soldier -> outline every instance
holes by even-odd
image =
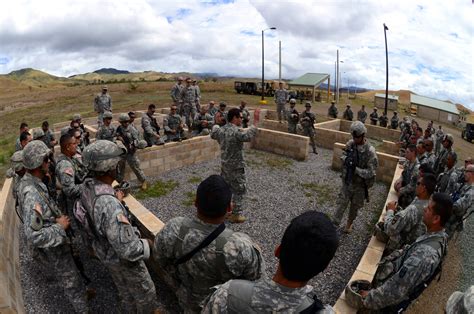
[[[437,157],[435,161],[434,168],[433,168],[436,174],[438,175],[444,171],[446,166],[447,158],[448,153],[452,151],[452,147],[454,142],[453,136],[451,134],[447,134],[443,137],[442,146],[443,144],[443,149]]]
[[[438,156],[441,150],[441,145],[445,134],[443,130],[441,125],[440,124],[438,130],[436,130],[435,135],[436,139],[435,150],[435,154]]]
[[[156,262],[164,275],[164,280],[175,292],[182,310],[186,313],[201,312],[200,303],[209,293],[210,288],[231,279],[240,278],[250,280],[255,280],[261,277],[265,271],[264,267],[263,256],[258,246],[244,233],[232,231],[225,226],[226,215],[232,211],[231,199],[232,195],[231,188],[220,175],[212,175],[198,185],[195,203],[197,211],[194,218],[178,217],[171,219],[156,236],[153,251]],[[206,245],[201,245],[204,241]]]
[[[242,123],[242,127],[244,128],[248,128],[248,124],[250,120],[250,114],[248,110],[246,107],[247,103],[245,101],[241,101],[241,103],[239,109],[241,110],[242,114],[242,119],[243,117]]]
[[[141,123],[143,131],[145,141],[147,142],[147,146],[150,147],[154,145],[163,145],[164,142],[160,135],[160,128],[154,114],[156,110],[156,106],[154,104],[150,104],[146,114],[142,116]]]
[[[193,87],[195,92],[195,112],[200,112],[200,104],[201,94],[199,86],[197,84],[197,80],[195,79],[193,79],[192,84]]]
[[[195,102],[196,104],[196,96],[194,87],[191,84],[191,78],[187,77],[186,80],[186,86],[181,90],[181,95],[183,102],[181,110],[181,115],[184,119],[185,122],[190,130],[192,126],[192,120],[196,113]]]
[[[331,101],[331,104],[329,108],[328,109],[328,117],[336,119],[338,114],[338,110],[335,104],[335,101]]]
[[[415,192],[417,179],[419,175],[419,167],[420,165],[417,159],[417,153],[415,144],[410,144],[407,148],[405,156],[406,160],[403,166],[403,170],[401,176],[395,183],[394,187],[398,197],[398,204],[403,208],[407,206],[411,203],[415,196]]]
[[[107,111],[108,112],[104,112],[103,117],[103,124],[101,125],[97,131],[96,136],[96,140],[107,140],[113,142],[115,142],[116,138],[116,128],[111,124],[113,116],[112,113]]]
[[[295,107],[296,105],[296,99],[291,99],[290,102],[290,108],[288,112],[288,118],[287,116],[288,126],[288,132],[293,134],[297,134],[297,125],[299,121],[299,114]]]
[[[399,120],[398,115],[396,111],[394,111],[393,114],[392,118],[391,116],[390,124],[391,128],[395,130],[398,129],[399,124]]]
[[[349,211],[347,223],[344,231],[349,234],[352,230],[352,225],[357,215],[358,210],[364,206],[364,198],[368,200],[368,189],[374,184],[376,172],[378,165],[378,160],[374,149],[365,137],[367,130],[362,122],[356,121],[351,124],[351,129],[352,139],[347,142],[341,158],[343,160],[342,181],[342,185],[339,200],[338,208],[333,220],[336,226],[340,224],[347,207],[349,204]]]
[[[96,96],[94,100],[94,111],[98,113],[98,125],[101,126],[103,122],[103,114],[107,111],[112,112],[112,101],[111,97],[108,93],[108,89],[107,85],[102,87],[102,92],[97,95]]]
[[[24,149],[24,148],[28,143],[32,141],[32,137],[30,133],[27,131],[25,131],[21,133],[19,139],[19,145],[16,145],[16,151],[20,151],[20,150]]]
[[[381,260],[374,280],[375,288],[368,291],[362,290],[358,292],[363,296],[363,304],[367,309],[379,310],[383,313],[402,313],[408,306],[424,289],[439,272],[447,249],[447,235],[443,227],[452,213],[452,203],[448,195],[440,193],[434,193],[424,211],[423,221],[427,228],[427,233],[419,237],[413,244],[393,253]]]
[[[215,103],[214,101],[210,101],[208,105],[208,112],[214,119],[215,114],[217,113],[218,109],[219,108],[215,107]]]
[[[20,138],[22,133],[26,132],[29,133],[29,128],[27,123],[23,122],[20,125],[20,134],[16,141],[15,146],[15,151],[19,151],[23,149],[24,146],[21,145],[21,140]]]
[[[86,131],[85,126],[80,122],[82,122],[82,118],[80,114],[74,114],[71,121],[70,125],[61,129],[61,136],[69,132],[70,130],[75,129],[80,131],[81,138],[81,142],[79,146],[80,151],[82,151],[90,142],[89,137],[90,139],[90,135],[88,131]]]
[[[146,267],[144,261],[149,258],[152,244],[151,240],[140,238],[140,234],[137,228],[131,225],[127,215],[127,211],[122,203],[123,191],[115,192],[111,185],[113,181],[117,179],[117,167],[122,158],[124,151],[116,144],[110,141],[98,140],[86,148],[83,156],[84,164],[92,177],[87,179],[84,183],[84,188],[79,201],[74,211],[83,215],[75,215],[84,227],[89,236],[94,253],[107,269],[118,291],[120,308],[119,312],[130,313],[151,313],[155,310],[156,294],[155,287]]]
[[[278,259],[278,267],[272,279],[264,278],[254,282],[241,279],[231,280],[220,286],[215,287],[216,291],[206,300],[202,313],[317,313],[321,314],[335,313],[331,306],[322,304],[318,299],[312,296],[313,287],[306,283],[326,268],[335,254],[339,243],[338,235],[336,229],[326,215],[315,211],[308,211],[293,219],[285,231],[281,243],[275,250],[275,255]]]
[[[213,117],[209,114],[208,115],[206,106],[201,106],[200,108],[200,112],[195,115],[193,125],[193,130],[192,135],[195,136],[204,136],[209,135],[213,125],[214,121]]]
[[[135,153],[138,148],[143,148],[147,147],[137,138],[132,130],[129,126],[129,117],[127,113],[122,113],[119,117],[120,126],[117,128],[116,132],[117,140],[120,140],[126,148],[127,152],[123,157],[118,163],[117,174],[117,180],[120,184],[124,180],[125,170],[125,165],[127,162],[141,184],[141,190],[147,190],[147,183],[146,178],[143,172],[140,167],[140,162],[138,158]]]
[[[451,175],[449,181],[447,189],[449,191],[456,191],[459,187],[461,185],[465,183],[464,177],[465,171],[468,165],[473,164],[472,158],[470,157],[469,157],[465,159],[463,167],[456,167],[456,168]]]
[[[354,120],[353,119],[353,113],[351,109],[351,107],[348,103],[346,106],[346,109],[343,114],[343,119],[350,121]]]
[[[430,168],[433,168],[435,163],[436,157],[434,153],[433,152],[433,141],[430,139],[425,139],[424,141],[424,145],[426,158],[424,158],[423,163],[424,164],[428,164]]]
[[[132,111],[128,112],[129,120],[129,126],[135,138],[140,138],[140,133],[136,126],[134,125],[134,121],[136,117],[136,116],[135,112]]]
[[[456,291],[451,295],[447,302],[445,310],[445,314],[466,314],[474,312],[474,285],[471,285],[465,293],[460,292]]]
[[[315,134],[314,125],[316,118],[315,114],[310,111],[311,109],[311,104],[310,102],[306,102],[305,106],[306,110],[301,113],[301,115],[300,122],[303,129],[303,135],[309,137],[312,148],[314,154],[318,154],[316,148],[315,140],[314,138]]]
[[[183,100],[182,99],[182,91],[184,87],[182,83],[183,83],[183,77],[178,77],[177,79],[177,83],[172,87],[171,92],[171,97],[173,101],[174,105],[176,105],[179,111],[178,110],[178,114],[181,114],[181,108]]]
[[[228,122],[227,119],[226,103],[224,102],[220,102],[219,107],[219,109],[214,116],[216,125],[223,126]]]
[[[438,184],[436,188],[437,192],[441,192],[449,194],[448,195],[455,191],[451,190],[448,190],[448,187],[451,176],[455,173],[456,168],[455,166],[457,162],[457,155],[454,151],[450,151],[447,156],[447,160],[446,164],[445,171],[440,174],[439,175],[437,179]],[[450,188],[454,188],[453,184]]]
[[[39,140],[44,142],[43,139],[45,134],[44,133],[42,129],[34,129],[32,138],[34,139],[32,140]]]
[[[388,123],[388,118],[386,112],[384,112],[379,118],[379,125],[382,127],[386,128]]]
[[[362,105],[361,109],[358,111],[357,116],[357,120],[365,124],[365,122],[367,118],[367,112],[365,110],[365,105]]]
[[[186,139],[184,135],[184,124],[180,115],[177,114],[177,108],[174,104],[170,109],[170,112],[167,117],[164,118],[163,124],[164,130],[166,137],[166,142],[175,141],[180,141]]]
[[[24,230],[29,247],[33,249],[34,260],[40,262],[44,267],[44,272],[55,275],[60,284],[63,288],[68,300],[76,313],[88,313],[88,306],[85,297],[85,290],[80,278],[80,274],[74,263],[73,257],[71,253],[70,241],[66,233],[70,226],[70,219],[61,213],[55,202],[49,195],[48,190],[42,181],[48,172],[51,151],[42,141],[32,141],[25,147],[23,162],[27,172],[22,179],[20,195],[24,222]]]
[[[283,88],[283,82],[279,82],[279,89],[275,90],[274,94],[274,98],[277,108],[278,120],[280,124],[282,121],[282,117],[284,117],[286,109],[285,108],[286,103],[288,100],[289,94],[287,90]]]
[[[371,112],[370,117],[371,125],[377,125],[378,119],[378,117],[377,108],[374,108],[372,114]]]
[[[239,108],[234,108],[229,111],[227,118],[229,123],[221,127],[215,125],[212,130],[211,134],[211,138],[217,140],[221,148],[221,175],[230,186],[233,194],[234,207],[231,215],[228,220],[233,223],[242,223],[247,220],[242,214],[241,216],[243,199],[246,191],[245,163],[243,153],[243,142],[249,142],[257,134],[257,128],[253,126],[246,130],[241,130],[242,116]]]
[[[424,141],[419,141],[417,145],[416,144],[417,155],[418,163],[419,161],[420,165],[425,162],[425,160],[427,157],[426,150],[425,146]]]
[[[416,196],[409,206],[403,209],[397,205],[396,201],[389,202],[386,207],[386,211],[384,223],[384,231],[390,237],[385,249],[389,252],[402,248],[406,245],[410,245],[420,236],[426,232],[426,227],[423,223],[423,213],[424,209],[428,204],[429,199],[435,190],[436,184],[436,177],[432,174],[428,173],[418,179],[416,189]]]
[[[12,178],[13,182],[12,184],[13,188],[12,193],[15,199],[15,210],[21,222],[23,223],[23,217],[22,210],[20,202],[20,194],[21,188],[20,184],[22,178],[26,172],[26,170],[23,164],[23,151],[21,150],[16,152],[12,155],[11,159],[11,167],[7,170],[6,175],[7,178]]]
[[[44,133],[44,136],[43,141],[50,149],[54,149],[54,147],[57,143],[57,140],[56,140],[53,132],[49,129],[49,125],[48,121],[43,121],[42,125],[42,129]]]

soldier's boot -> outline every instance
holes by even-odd
[[[313,152],[314,154],[318,154],[317,149],[316,151],[316,147],[313,147]]]
[[[233,214],[228,217],[228,221],[232,223],[242,223],[246,221],[248,219],[242,215],[238,214]]]
[[[141,190],[144,191],[145,191],[149,188],[148,187],[147,181],[144,181],[141,186]]]
[[[344,229],[344,233],[347,233],[348,234],[352,232],[352,221],[348,221],[345,228]]]

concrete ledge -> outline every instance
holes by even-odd
[[[397,141],[400,137],[401,133],[399,130],[384,128],[385,127],[376,126],[368,124],[364,124],[367,129],[367,134],[372,138],[374,138],[380,140],[387,140]],[[353,122],[345,120],[340,120],[340,131],[349,132],[350,128],[351,123]]]
[[[252,148],[262,150],[296,159],[301,161],[307,159],[308,155],[308,151],[309,137],[303,136],[261,128],[260,128],[256,136],[252,142]]]

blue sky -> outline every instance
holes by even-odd
[[[465,0],[441,1],[374,1],[370,0],[344,1],[255,1],[249,0],[217,1],[81,0],[47,0],[42,1],[18,0],[4,3],[0,15],[0,74],[22,68],[31,67],[62,76],[93,71],[104,66],[133,71],[153,70],[169,72],[207,72],[246,77],[259,77],[261,73],[261,30],[274,26],[278,30],[265,32],[265,73],[268,78],[278,78],[278,42],[282,41],[282,73],[284,79],[291,79],[308,72],[319,72],[333,74],[337,48],[340,52],[342,85],[354,85],[375,89],[383,89],[385,82],[385,54],[383,22],[390,28],[387,32],[389,53],[390,90],[409,89],[422,95],[464,104],[474,109],[473,82],[473,4]]]

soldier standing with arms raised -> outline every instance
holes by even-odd
[[[283,88],[283,82],[279,82],[279,89],[276,90],[274,96],[275,102],[277,106],[277,108],[278,120],[280,124],[282,121],[282,116],[284,115],[285,111],[285,105],[288,100],[289,94],[287,90]]]
[[[98,113],[98,125],[101,126],[103,122],[103,114],[107,111],[112,112],[112,101],[111,97],[108,93],[108,89],[107,85],[102,87],[102,92],[97,95],[94,100],[94,111]]]

